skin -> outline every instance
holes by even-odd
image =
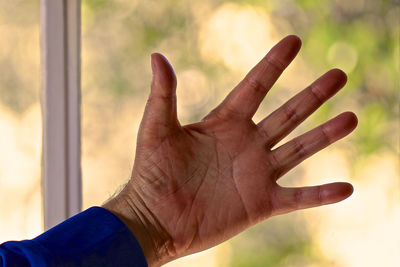
[[[345,85],[347,78],[341,70],[335,69],[329,71],[257,124],[251,119],[267,93],[284,70],[296,56],[301,46],[300,38],[291,35],[279,42],[246,76],[230,93],[221,104],[214,109],[200,122],[183,126],[178,121],[176,107],[176,77],[168,61],[160,54],[152,54],[153,76],[150,93],[138,135],[136,156],[131,178],[123,190],[116,197],[105,203],[104,207],[120,217],[128,226],[141,244],[149,266],[158,266],[180,257],[212,247],[234,236],[255,224],[276,215],[337,202],[349,197],[353,191],[352,185],[347,183],[337,183],[297,188],[285,188],[277,184],[277,180],[308,157],[347,135],[357,126],[357,118],[352,112],[345,112],[314,129],[276,148],[274,146]]]

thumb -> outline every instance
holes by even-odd
[[[177,83],[175,74],[173,68],[165,57],[158,53],[151,54],[151,64],[153,75],[151,85],[151,90],[145,110],[142,125],[147,131],[150,131],[150,136],[154,136],[161,137],[169,132],[171,129],[179,124],[177,117],[176,102],[176,87]]]

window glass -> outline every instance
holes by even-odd
[[[31,238],[37,235],[42,231],[41,188],[41,159],[42,127],[40,105],[40,68],[39,1],[21,0],[0,1],[0,98],[0,185],[0,243],[4,241]]]
[[[269,94],[253,120],[257,122],[297,92],[331,68],[339,67],[348,73],[348,84],[343,90],[290,135],[291,138],[312,128],[343,111],[352,110],[359,116],[358,129],[348,137],[306,161],[281,179],[280,183],[285,186],[302,186],[337,181],[350,181],[356,188],[351,198],[340,204],[274,217],[250,229],[232,240],[212,249],[169,264],[176,266],[392,266],[396,261],[400,240],[397,234],[400,217],[398,146],[398,86],[399,82],[398,19],[399,8],[394,1],[339,0],[327,1],[237,0],[233,1],[213,0],[174,1],[140,0],[92,0],[82,2],[83,30],[83,89],[83,207],[101,204],[129,179],[135,151],[136,134],[148,93],[151,76],[150,53],[161,52],[169,58],[176,71],[178,79],[178,112],[182,124],[198,121],[224,97],[255,63],[279,40],[288,34],[297,34],[303,39],[303,47],[299,55]]]

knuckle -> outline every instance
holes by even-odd
[[[269,166],[274,174],[275,176],[275,180],[276,180],[280,177],[282,172],[282,168],[281,164],[278,159],[275,153],[273,152],[269,154]]]
[[[322,142],[329,144],[331,144],[333,141],[328,133],[328,130],[326,129],[326,125],[322,125],[320,129],[320,133]]]
[[[319,205],[323,203],[322,188],[321,186],[318,186],[317,191],[317,204],[319,204]]]
[[[226,122],[234,120],[239,120],[243,117],[242,113],[229,105],[228,103],[218,107],[213,110],[206,116],[201,120],[204,121],[208,121],[214,119],[219,121],[220,122]]]
[[[246,86],[252,90],[252,91],[257,92],[266,92],[267,90],[266,86],[263,84],[257,79],[254,77],[250,76],[245,78],[245,82]]]
[[[311,96],[315,101],[318,105],[322,105],[325,101],[325,97],[320,88],[317,84],[314,84],[310,86],[310,90],[309,91]]]
[[[272,55],[268,56],[267,55],[266,59],[268,66],[275,70],[279,72],[284,72],[282,71],[286,68],[286,64],[276,56]]]
[[[285,117],[285,121],[289,121],[295,124],[297,124],[299,121],[299,117],[297,113],[296,109],[295,109],[290,105],[284,105],[283,108],[284,113],[283,113]]]
[[[172,100],[175,96],[174,94],[165,94],[155,93],[151,93],[149,97],[149,101],[153,101],[157,100],[166,101]]]
[[[241,112],[232,107],[228,104],[225,104],[223,108],[219,109],[216,110],[214,115],[223,121],[233,120],[237,118],[238,119],[239,119],[243,117]]]
[[[268,131],[268,130],[261,126],[257,125],[257,128],[260,134],[265,141],[266,139],[266,145],[269,150],[271,148],[270,141],[271,137],[269,136],[271,135]]]
[[[270,191],[269,203],[268,204],[269,210],[269,214],[267,214],[267,217],[273,216],[274,214],[278,213],[281,207],[281,202],[280,198],[278,194],[278,185],[276,185],[274,189]]]
[[[295,209],[300,209],[301,205],[301,204],[304,200],[304,194],[303,190],[300,189],[298,190],[294,193],[294,202],[293,204]]]
[[[303,158],[306,154],[306,149],[304,143],[299,139],[294,139],[294,147],[293,145],[294,152],[299,158]]]

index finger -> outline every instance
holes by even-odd
[[[282,73],[295,57],[300,49],[301,45],[301,42],[300,38],[294,35],[289,35],[283,39],[271,49],[268,53],[245,77],[231,92],[225,99],[213,112],[217,112],[218,116],[226,119],[234,117],[238,117],[244,119],[251,119],[253,116],[267,93]]]

